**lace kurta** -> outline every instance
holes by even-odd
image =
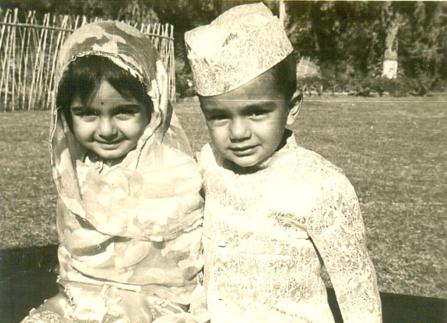
[[[57,226],[60,242],[58,255],[60,266],[59,282],[63,291],[26,317],[25,322],[150,322],[196,322],[202,320],[188,312],[194,305],[195,296],[200,289],[198,281],[203,265],[201,252],[202,214],[203,199],[200,195],[202,181],[185,136],[167,99],[167,75],[149,38],[128,25],[118,22],[99,22],[83,26],[68,38],[60,52],[55,84],[59,84],[60,79],[69,64],[78,57],[89,55],[104,56],[139,79],[145,87],[153,105],[150,122],[139,139],[136,147],[117,165],[108,168],[103,161],[89,159],[90,154],[78,144],[60,107],[52,106],[51,144],[52,170],[58,193]]]
[[[317,154],[297,146],[293,134],[282,149],[266,162],[265,168],[253,174],[239,175],[220,166],[210,146],[206,145],[200,153],[199,162],[204,172],[206,197],[204,233],[205,261],[205,286],[207,290],[209,314],[213,323],[224,322],[334,322],[328,303],[325,285],[320,275],[321,266],[320,255],[328,271],[345,322],[381,322],[381,307],[374,268],[367,251],[365,240],[365,232],[356,195],[352,186],[340,170]]]

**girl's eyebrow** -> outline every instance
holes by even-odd
[[[141,107],[137,104],[133,104],[132,103],[128,104],[118,105],[112,108],[111,111],[113,112],[125,110],[139,110],[140,108]],[[74,105],[76,106],[71,106],[70,109],[75,111],[80,110],[85,110],[89,111],[100,112],[101,110],[102,109],[97,109],[90,106],[78,105]]]
[[[90,107],[82,105],[74,105],[76,106],[72,106],[71,105],[70,110],[75,111],[87,110],[90,111],[96,111],[96,110]]]
[[[113,108],[112,107],[112,112],[117,112],[125,110],[128,111],[139,111],[140,109],[140,105],[135,103],[128,103],[130,104],[126,104],[118,105]]]

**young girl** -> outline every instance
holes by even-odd
[[[198,274],[202,268],[200,253],[202,206],[203,202],[200,196],[201,179],[191,154],[189,144],[167,100],[167,74],[150,40],[134,28],[120,22],[101,22],[87,25],[77,30],[67,39],[58,57],[56,106],[52,107],[51,140],[51,158],[53,174],[58,193],[57,224],[60,241],[58,255],[60,266],[59,281],[61,292],[30,314],[23,322],[59,322],[76,321],[109,322],[198,322],[200,318],[189,313],[194,311],[194,296],[197,292]]]
[[[204,247],[206,261],[204,279],[211,322],[261,323],[280,322],[334,322],[328,302],[325,284],[320,274],[322,262],[326,267],[335,291],[344,322],[381,322],[381,307],[375,272],[366,247],[364,227],[357,198],[352,186],[341,170],[317,154],[298,146],[292,132],[285,127],[292,124],[301,104],[296,89],[296,64],[291,53],[293,49],[279,20],[262,4],[250,4],[232,8],[224,13],[209,25],[199,27],[185,34],[188,53],[201,106],[210,133],[211,143],[202,149],[199,160],[204,172],[205,202]]]

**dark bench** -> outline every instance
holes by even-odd
[[[56,282],[57,254],[57,245],[52,245],[44,247],[38,247],[0,250],[0,322],[5,323],[11,323],[18,322],[25,316],[31,308],[39,306],[44,300],[56,294],[58,290]],[[385,323],[447,323],[447,300],[434,298],[385,293],[381,293],[383,312],[383,319]],[[337,322],[342,322],[339,310],[337,306],[333,289],[328,289],[330,304]]]

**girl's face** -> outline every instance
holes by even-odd
[[[124,158],[128,152],[135,148],[139,139],[150,120],[150,116],[149,109],[139,102],[134,98],[125,98],[106,81],[102,80],[97,92],[87,106],[83,104],[79,96],[75,96],[70,106],[72,121],[72,127],[75,137],[84,148],[94,153],[99,157],[109,162],[118,162]]]

